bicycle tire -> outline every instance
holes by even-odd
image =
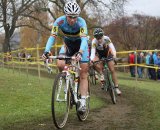
[[[53,86],[52,93],[52,99],[51,103],[52,111],[52,115],[53,121],[56,127],[59,129],[64,127],[67,121],[69,112],[70,101],[69,88],[67,91],[65,90],[66,84],[65,73],[62,72],[57,75],[56,75]]]
[[[76,105],[77,116],[80,121],[85,121],[87,119],[90,109],[90,87],[89,78],[88,80],[88,93],[86,99],[86,111],[84,113],[80,113],[78,110],[79,104]],[[79,86],[77,89],[78,89],[77,92],[77,98],[80,99],[81,97],[79,90]],[[78,83],[78,85],[79,85],[79,84]]]
[[[95,85],[96,85],[96,76],[95,71],[94,69],[94,73],[91,78],[92,78],[92,84]]]
[[[111,98],[113,104],[116,104],[117,100],[116,101],[116,96],[114,84],[111,77],[110,76],[108,71],[106,70],[105,69],[104,74],[106,80],[105,81],[105,85],[106,89],[104,90],[109,91],[109,94]],[[107,82],[108,82],[108,83],[107,84]]]
[[[94,85],[96,85],[96,77],[95,70],[93,70],[93,75],[90,76],[91,83]]]

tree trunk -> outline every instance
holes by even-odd
[[[11,39],[7,36],[5,36],[5,39],[3,43],[3,52],[5,53],[9,51],[10,52],[11,51],[10,46],[10,40],[8,39]]]
[[[5,31],[5,37],[3,45],[3,52],[5,53],[9,51],[10,52],[11,51],[10,44],[10,25],[8,24],[4,27]]]

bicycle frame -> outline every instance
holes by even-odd
[[[78,81],[77,77],[79,77],[79,70],[77,71],[75,70],[75,71],[71,68],[76,67],[77,67],[76,69],[80,69],[79,65],[79,61],[78,63],[78,68],[75,64],[73,67],[73,65],[67,66],[68,65],[65,66],[63,71],[62,72],[66,73],[66,82],[67,86],[66,87],[66,91],[68,91],[69,88],[72,95],[73,93],[74,100],[76,104],[79,100],[77,98],[77,93],[78,85]],[[73,76],[75,76],[75,81],[73,81]],[[67,93],[65,95],[65,99],[67,99]],[[74,82],[74,87],[73,85]]]
[[[56,75],[53,86],[52,93],[52,98],[51,102],[52,110],[52,115],[54,123],[57,128],[63,128],[65,125],[67,121],[69,112],[69,108],[70,110],[74,104],[76,107],[77,116],[80,121],[82,121],[86,120],[89,112],[89,111],[90,92],[88,88],[88,94],[86,98],[87,106],[86,111],[83,113],[79,112],[78,109],[80,105],[81,96],[79,90],[79,85],[80,79],[79,81],[80,74],[80,70],[81,70],[79,62],[73,62],[70,64],[65,66],[63,70],[63,71]],[[64,56],[50,56],[49,58],[62,60],[71,59],[71,61],[76,61],[74,56],[70,57]],[[46,67],[48,68],[48,66],[46,63]]]
[[[104,65],[103,71],[105,79],[104,84],[103,82],[103,87],[106,92],[109,90],[110,95],[111,97],[111,101],[112,99],[113,104],[116,104],[116,94],[114,88],[115,90],[115,87],[114,82],[113,82],[111,73],[108,67],[108,66],[107,62],[111,60],[107,58],[104,58],[98,61],[95,61],[94,64],[95,64],[102,61],[103,63],[103,67]]]
[[[66,78],[66,86],[67,84],[66,89],[65,98],[64,100],[60,100],[59,98],[59,94],[61,89],[61,85],[59,85],[60,89],[59,87],[59,91],[57,95],[56,101],[67,101],[67,93],[69,88],[72,95],[73,93],[73,98],[75,99],[73,99],[75,102],[76,103],[79,101],[77,97],[78,82],[79,72],[80,68],[81,70],[80,65],[80,64],[78,61],[76,65],[76,63],[72,61],[71,65],[65,65],[64,68],[62,72],[66,74],[65,76]],[[75,60],[75,57],[70,58],[65,56],[57,57],[59,56],[51,56],[48,58],[57,59],[68,59]],[[73,76],[75,76],[75,81],[73,81]],[[48,69],[48,65],[46,61],[46,65]],[[74,82],[74,87],[73,85]]]
[[[110,71],[108,67],[107,61],[104,61],[104,70],[106,70],[108,75],[109,80],[112,81],[112,76]],[[106,82],[107,84],[107,89],[109,85],[109,84],[110,83]],[[109,82],[114,84],[110,84],[113,85],[115,84],[113,82]],[[106,81],[108,81],[107,79]]]

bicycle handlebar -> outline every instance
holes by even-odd
[[[49,56],[49,59],[53,59],[66,60],[76,60],[76,57],[74,56],[69,57],[71,56],[66,56],[62,55],[64,56]],[[71,64],[73,65],[69,65],[69,67],[74,67],[80,70],[82,69],[79,67],[79,63],[78,61],[78,66]],[[48,65],[48,60],[46,58],[45,65],[48,69],[49,71],[50,69],[50,67]]]
[[[56,59],[63,60],[70,59],[75,60],[76,59],[75,56],[69,57],[71,56],[49,56],[50,59]]]
[[[103,58],[97,61],[92,62],[93,64],[97,64],[101,61],[109,62],[109,61],[113,59],[116,65],[117,65],[117,60],[111,57],[112,58],[107,58],[103,57]]]

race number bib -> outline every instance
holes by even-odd
[[[87,32],[87,29],[85,28],[80,28],[80,36],[86,36]]]
[[[53,34],[57,35],[58,33],[58,26],[53,26],[52,29],[51,34]]]

